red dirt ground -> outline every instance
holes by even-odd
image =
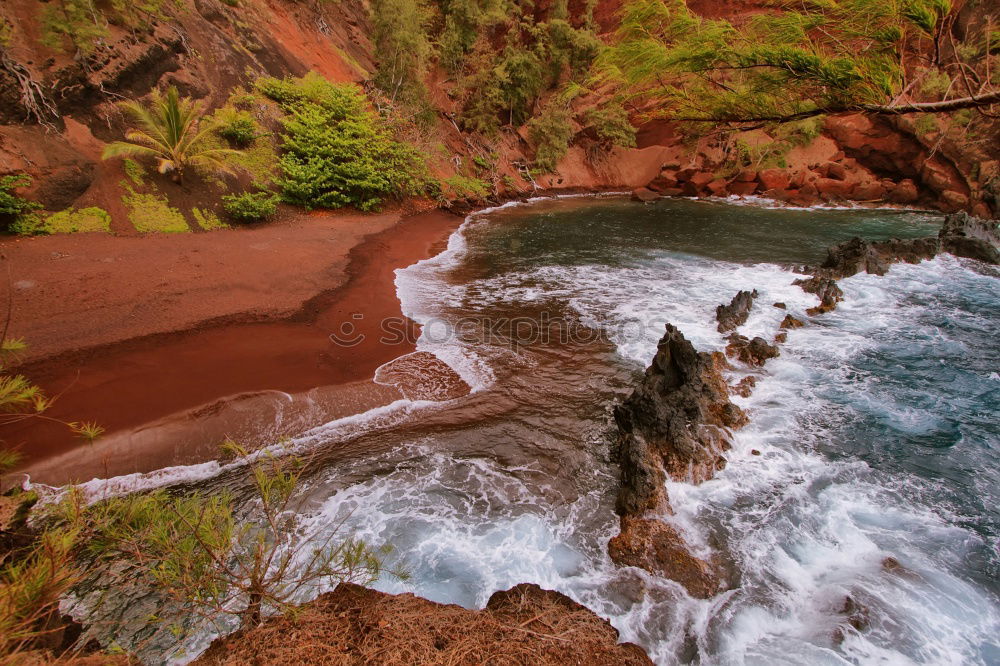
[[[179,412],[207,405],[201,412],[219,413],[219,398],[257,392],[311,393],[309,402],[335,393],[337,403],[321,414],[340,416],[400,397],[395,391],[369,383],[377,366],[414,349],[415,325],[408,321],[409,341],[393,345],[381,344],[379,322],[386,317],[402,317],[394,286],[394,271],[439,251],[462,218],[438,210],[400,219],[400,214],[310,216],[255,229],[126,238],[95,234],[10,241],[1,246],[10,264],[15,297],[11,334],[26,337],[36,358],[18,368],[58,399],[48,415],[68,421],[95,421],[108,429],[105,438]],[[180,442],[163,443],[137,456],[134,442],[124,450],[106,450],[102,466],[61,425],[30,419],[0,433],[9,446],[21,445],[27,467],[47,470],[35,480],[55,483],[194,462]],[[354,347],[338,347],[328,337],[346,321],[356,324],[365,341]],[[330,387],[361,382],[360,394],[349,399]],[[214,457],[210,449],[195,456],[201,459]],[[59,465],[41,465],[47,457]]]

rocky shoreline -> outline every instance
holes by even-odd
[[[746,424],[749,416],[729,399],[732,394],[748,396],[756,383],[752,374],[735,385],[727,384],[724,374],[732,360],[748,368],[758,367],[780,354],[779,345],[786,340],[787,330],[807,325],[790,314],[783,319],[772,343],[760,337],[749,339],[737,331],[746,321],[757,296],[756,290],[743,290],[716,310],[719,332],[730,332],[725,354],[700,352],[670,323],[658,345],[656,354],[635,390],[613,411],[618,431],[614,454],[620,470],[620,486],[615,507],[620,519],[620,533],[609,541],[608,550],[613,561],[622,566],[635,566],[680,583],[692,597],[708,598],[729,587],[728,574],[719,556],[697,557],[681,533],[662,519],[673,512],[665,487],[666,478],[696,484],[709,480],[727,464],[726,453],[732,446],[732,432]],[[818,267],[801,267],[798,271],[811,276],[793,283],[816,295],[820,303],[806,312],[811,318],[833,310],[845,296],[836,281],[863,272],[883,276],[894,262],[918,263],[943,252],[1000,266],[1000,233],[997,222],[977,219],[963,212],[947,216],[937,237],[871,242],[857,237],[829,248],[826,260]]]
[[[983,218],[990,218],[997,214],[998,203],[985,184],[996,167],[996,161],[980,162],[959,153],[944,155],[906,121],[853,115],[828,117],[822,125],[821,134],[807,145],[793,150],[776,166],[751,166],[734,171],[725,151],[706,142],[693,154],[664,162],[658,175],[642,187],[633,190],[634,199],[648,202],[664,196],[704,197],[757,196],[798,207],[845,203],[928,207],[948,213],[964,211]],[[746,140],[748,144],[768,140],[766,133]]]

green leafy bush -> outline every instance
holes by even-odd
[[[219,111],[216,115],[219,125],[216,131],[221,136],[227,140],[233,145],[240,148],[245,148],[251,145],[258,136],[258,127],[251,114],[247,111],[238,110],[227,107]]]
[[[459,199],[467,199],[484,200],[490,193],[489,185],[483,180],[457,174],[443,180],[438,189],[438,199],[442,202],[450,202]]]
[[[555,171],[559,161],[566,155],[570,141],[574,134],[572,123],[572,117],[569,111],[554,105],[548,105],[539,116],[528,123],[528,129],[529,139],[536,145],[536,152],[534,162],[535,167],[545,172]]]
[[[330,108],[344,108],[345,112],[360,111],[367,107],[362,97],[360,101],[351,93],[356,91],[355,86],[345,85],[336,86],[316,72],[310,72],[300,78],[288,77],[281,79],[273,77],[261,77],[254,82],[254,87],[268,98],[278,103],[287,111],[291,112],[300,105],[307,102]]]
[[[281,187],[284,201],[308,208],[320,207],[335,208],[352,205],[362,210],[373,210],[390,196],[416,191],[423,182],[425,168],[422,157],[412,148],[394,139],[385,121],[368,107],[367,100],[359,88],[352,84],[333,84],[312,73],[301,79],[261,79],[257,84],[259,90],[279,103],[288,115],[282,120],[285,130],[279,167],[283,175],[275,182]]]
[[[635,147],[636,143],[636,130],[630,122],[628,113],[621,105],[609,105],[604,107],[592,109],[586,113],[586,120],[589,126],[593,128],[598,138],[604,144],[610,146]]]
[[[158,596],[147,622],[166,622],[166,628],[178,639],[201,623],[184,622],[193,615],[212,628],[234,615],[247,630],[257,626],[267,614],[296,612],[295,604],[307,590],[350,582],[367,585],[386,574],[406,579],[406,571],[385,568],[382,561],[392,548],[375,548],[341,533],[338,528],[325,535],[306,534],[299,518],[307,496],[299,483],[307,462],[301,459],[262,452],[254,456],[234,442],[226,441],[223,450],[246,460],[246,483],[252,492],[253,515],[238,512],[234,494],[170,493],[163,490],[114,497],[86,506],[79,491],[71,490],[59,506],[50,511],[52,524],[75,527],[77,549],[94,561],[115,566],[128,565],[126,571]],[[101,605],[108,590],[95,589],[87,601]],[[126,648],[134,649],[142,638],[123,637]]]
[[[249,192],[233,195],[227,195],[222,197],[224,208],[229,216],[236,221],[246,223],[261,221],[274,215],[277,211],[278,195],[263,191],[261,192]]]
[[[41,207],[38,203],[30,201],[16,194],[14,190],[20,187],[29,186],[32,182],[30,176],[24,173],[0,176],[0,227],[12,231],[18,231],[18,224],[22,225],[32,216],[33,212]]]

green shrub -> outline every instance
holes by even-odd
[[[424,179],[425,168],[422,157],[412,148],[394,139],[385,121],[368,108],[367,100],[358,87],[352,84],[332,84],[314,73],[300,79],[262,79],[257,82],[258,89],[279,103],[288,114],[282,121],[285,129],[279,165],[282,175],[277,181],[286,202],[309,208],[319,207],[334,208],[353,205],[362,210],[373,210],[390,196],[416,191]]]
[[[563,66],[567,66],[572,74],[584,74],[601,50],[601,43],[597,37],[592,31],[585,29],[575,29],[565,20],[552,19],[545,24],[550,42],[551,58],[555,76],[559,75]]]
[[[374,548],[335,529],[324,535],[308,534],[301,518],[307,494],[302,492],[301,479],[306,463],[301,459],[262,452],[254,457],[233,442],[222,445],[246,461],[245,474],[255,512],[248,520],[234,494],[170,493],[163,490],[112,497],[85,507],[79,491],[73,491],[53,513],[53,519],[79,528],[78,548],[94,560],[121,567],[159,596],[146,622],[161,622],[178,639],[193,626],[184,620],[193,615],[213,629],[235,614],[243,628],[256,628],[269,613],[293,614],[305,590],[331,588],[344,581],[367,586],[386,574],[405,579],[407,572],[384,568],[383,560],[392,548]],[[98,604],[108,590],[93,590],[89,599]],[[125,647],[134,649],[142,639],[133,635]]]
[[[780,140],[789,144],[789,148],[799,146],[805,146],[811,144],[814,140],[820,136],[824,122],[824,116],[816,116],[816,117],[780,124],[773,134]]]
[[[40,209],[40,204],[28,200],[18,195],[13,191],[17,188],[28,186],[32,183],[30,176],[22,173],[0,176],[0,225],[3,229],[18,232],[17,226],[24,224],[32,218],[33,211]]]
[[[529,139],[536,145],[534,166],[545,172],[554,172],[559,161],[565,156],[574,133],[572,125],[572,117],[570,112],[555,105],[548,105],[539,116],[528,123],[528,129]]]
[[[351,85],[335,85],[316,72],[310,72],[300,78],[288,77],[281,79],[270,77],[263,77],[255,80],[254,87],[267,97],[278,103],[289,113],[304,103],[312,103],[331,110],[338,110],[345,116],[361,112],[367,109],[367,104],[363,96],[359,95],[356,87]]]
[[[467,199],[484,200],[490,193],[490,186],[484,181],[477,178],[467,177],[460,174],[456,174],[443,180],[438,189],[438,199],[443,202],[448,202],[460,199]]]
[[[263,192],[248,192],[232,195],[227,195],[222,197],[224,209],[231,218],[238,222],[244,223],[257,222],[273,216],[277,212],[278,194]]]
[[[215,115],[219,122],[217,133],[236,147],[245,148],[251,145],[258,136],[258,127],[251,114],[247,111],[242,111],[230,108],[223,108]]]
[[[634,147],[636,143],[636,130],[630,122],[628,113],[621,105],[609,105],[604,107],[591,109],[586,115],[586,120],[589,126],[593,128],[599,140],[604,144],[608,146]]]
[[[931,114],[920,114],[914,123],[914,129],[918,136],[923,136],[927,134],[933,133],[939,130],[937,119]]]
[[[40,214],[34,213],[30,213],[19,217],[9,224],[8,231],[14,234],[25,236],[44,235],[48,233],[45,226],[45,220]]]

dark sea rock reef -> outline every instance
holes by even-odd
[[[824,262],[819,267],[805,267],[801,271],[813,276],[793,282],[807,292],[816,294],[820,300],[819,305],[806,311],[811,316],[831,311],[843,298],[843,293],[835,281],[863,272],[881,276],[886,274],[892,264],[904,262],[914,264],[943,252],[1000,266],[1000,232],[996,221],[980,219],[963,212],[946,216],[938,235],[915,239],[891,239],[884,241],[870,241],[857,237],[830,247]]]
[[[718,331],[722,333],[732,331],[746,322],[754,301],[758,295],[757,290],[749,291],[744,290],[737,293],[728,305],[719,305],[716,310],[716,318],[718,322]]]
[[[620,486],[615,509],[620,517],[620,534],[609,541],[608,550],[613,561],[623,566],[635,566],[681,583],[693,597],[707,598],[727,587],[727,572],[718,556],[696,557],[682,535],[664,519],[672,511],[665,485],[667,478],[697,484],[712,478],[727,463],[724,454],[731,446],[731,431],[746,424],[747,414],[730,400],[730,392],[746,397],[752,392],[757,379],[750,373],[730,388],[721,372],[730,367],[727,356],[751,372],[779,354],[778,344],[786,341],[787,329],[798,328],[806,324],[790,314],[783,317],[773,344],[761,337],[748,338],[736,330],[747,321],[757,290],[742,290],[727,304],[717,306],[718,331],[729,334],[725,354],[698,352],[676,327],[668,324],[653,359],[633,393],[613,412],[619,430],[615,455],[620,469]],[[809,276],[795,281],[804,291],[817,295],[820,304],[807,310],[809,317],[833,310],[845,296],[836,281],[862,272],[883,276],[894,262],[918,263],[944,252],[1000,265],[998,224],[959,213],[947,216],[938,236],[906,240],[868,241],[857,237],[831,247],[822,265],[801,270]]]
[[[995,265],[1000,265],[1000,230],[997,222],[973,217],[963,211],[946,217],[939,235],[941,251],[948,252],[956,256],[969,258]]]
[[[661,521],[646,515],[669,512],[669,502],[664,485],[666,478],[699,483],[713,477],[725,464],[724,452],[731,447],[730,431],[747,423],[746,413],[729,400],[729,390],[720,370],[727,364],[721,353],[698,352],[676,327],[668,324],[655,356],[638,387],[614,412],[619,434],[616,453],[621,472],[621,482],[616,508],[621,518],[621,533],[609,542],[609,552],[613,560],[624,566],[636,566],[680,582],[693,596],[708,597],[719,591],[726,583],[719,563],[700,559],[691,555],[681,535]]]

